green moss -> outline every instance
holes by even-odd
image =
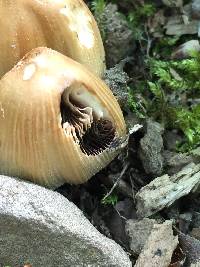
[[[148,81],[149,89],[153,95],[153,105],[149,108],[148,112],[155,117],[163,121],[169,127],[178,129],[182,131],[185,137],[185,141],[181,144],[179,144],[178,149],[182,151],[187,151],[200,145],[200,104],[194,104],[190,107],[187,101],[190,98],[199,98],[200,94],[200,82],[198,77],[200,76],[200,54],[193,54],[193,58],[176,61],[170,60],[171,61],[166,61],[151,59],[149,61],[149,65],[151,78],[154,82]],[[178,99],[173,103],[170,101],[170,97],[174,92]]]
[[[184,142],[178,145],[177,149],[183,151],[188,151],[200,145],[200,104],[189,105],[187,99],[200,98],[200,54],[191,52],[190,58],[182,60],[171,60],[170,56],[172,52],[178,45],[188,41],[188,36],[165,36],[158,38],[152,37],[156,41],[151,44],[150,53],[151,57],[145,57],[146,49],[148,45],[148,41],[151,36],[146,27],[149,19],[153,17],[157,10],[152,1],[143,5],[139,5],[139,1],[132,4],[131,0],[125,0],[130,7],[123,15],[128,22],[130,29],[132,29],[133,35],[140,45],[141,55],[140,60],[143,61],[141,76],[139,79],[134,80],[132,84],[129,84],[129,97],[128,104],[132,112],[142,119],[148,117],[152,117],[160,122],[167,127],[179,129],[185,137]],[[120,3],[116,0],[93,0],[92,4],[92,8],[97,20],[101,17],[105,8],[108,3]],[[104,39],[105,37],[104,28],[101,20],[100,28]],[[193,38],[191,35],[189,38]]]
[[[185,141],[181,143],[177,144],[177,150],[182,151],[180,152],[185,152],[195,148],[200,145],[200,105],[197,105],[191,108],[192,109],[182,107],[172,108],[170,111],[171,126],[179,129],[184,133],[185,137]]]
[[[188,90],[200,89],[200,82],[198,79],[198,77],[200,73],[200,62],[199,58],[195,57],[195,58],[178,61],[166,61],[151,59],[149,61],[150,67],[150,71],[151,75],[158,79],[158,84],[159,82],[160,86],[165,86],[166,89],[173,90],[185,91]]]
[[[129,24],[130,30],[131,28],[135,39],[136,40],[143,40],[144,38],[143,36],[145,31],[144,27],[145,23],[149,17],[153,16],[156,10],[155,6],[152,4],[144,4],[143,6],[139,6],[139,5],[134,9],[129,11],[127,19]]]
[[[128,105],[130,109],[138,118],[143,119],[146,117],[147,113],[147,106],[146,108],[147,103],[145,99],[145,98],[142,97],[142,94],[140,94],[135,90],[133,88],[129,88],[129,90]]]
[[[153,50],[153,54],[155,57],[162,58],[168,58],[171,53],[172,49],[173,49],[180,39],[182,37],[178,36],[169,37],[167,36],[163,36],[163,37],[157,40],[154,46]]]
[[[94,0],[93,2],[92,0],[91,7],[91,8],[94,13],[97,17],[101,15],[103,12],[105,8],[106,4],[106,0]]]
[[[101,202],[102,204],[106,205],[110,205],[114,206],[118,201],[118,196],[114,193],[110,194],[112,195],[107,196],[107,197],[102,199]]]
[[[100,32],[101,34],[102,40],[105,40],[106,38],[104,23],[104,20],[102,16],[103,16],[104,11],[107,4],[107,1],[105,0],[93,0],[91,3],[91,9],[94,15],[96,20],[99,27]]]
[[[195,97],[198,101],[200,97],[200,82],[199,78],[200,74],[200,55],[196,53],[192,53],[191,58],[177,61],[173,60],[159,60],[152,58],[148,58],[145,62],[147,68],[148,66],[148,77],[145,82],[142,82],[143,90],[141,90],[139,85],[135,88],[131,88],[131,95],[129,103],[130,108],[139,118],[148,117],[153,117],[154,119],[159,121],[168,128],[175,128],[181,131],[185,137],[182,143],[178,144],[177,149],[186,152],[200,145],[200,104],[196,104],[192,101]],[[140,91],[142,100],[142,106],[135,97]],[[188,103],[188,99],[191,99],[192,104],[192,106]]]
[[[142,20],[146,20],[146,18],[153,16],[156,10],[155,6],[152,4],[147,4],[147,3],[141,6],[138,6],[137,9],[130,11],[129,16],[129,21],[133,23],[135,27],[136,26],[139,25],[139,23],[140,25]]]

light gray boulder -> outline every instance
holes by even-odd
[[[108,266],[130,267],[131,263],[127,255],[121,247],[113,241],[105,237],[96,230],[84,216],[79,209],[60,194],[36,185],[13,178],[4,176],[0,176],[0,264],[12,266],[20,266],[26,263],[29,263],[37,267],[68,267],[83,266],[87,267]]]

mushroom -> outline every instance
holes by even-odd
[[[127,135],[123,115],[118,103],[112,93],[103,81],[91,73],[87,68],[71,59],[51,49],[41,47],[32,50],[10,71],[0,80],[0,172],[8,175],[22,177],[31,181],[53,188],[66,182],[76,184],[83,183],[105,166],[119,153],[118,149],[114,148],[116,143]]]
[[[51,48],[63,54],[68,56],[89,68],[94,73],[99,76],[102,76],[105,68],[105,57],[104,50],[100,34],[95,20],[85,3],[81,0],[24,0],[10,1],[0,0],[0,30],[1,34],[0,43],[0,78],[8,71],[27,53],[32,49],[42,46]]]

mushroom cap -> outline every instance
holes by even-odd
[[[103,45],[97,24],[93,16],[85,3],[81,0],[24,0],[10,1],[0,0],[0,30],[1,34],[0,43],[0,78],[8,71],[27,53],[34,48],[42,46],[51,48],[63,54],[68,56],[89,68],[92,72],[101,77],[103,74],[105,67],[105,57]]]
[[[0,173],[16,176],[50,187],[56,187],[66,182],[76,184],[83,183],[105,166],[119,153],[119,149],[113,149],[111,144],[126,136],[126,129],[123,115],[118,103],[112,93],[103,81],[82,65],[67,57],[57,52],[47,48],[37,48],[28,53],[19,63],[0,80]]]

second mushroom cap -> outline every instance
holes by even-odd
[[[10,1],[0,0],[0,30],[1,34],[0,43],[0,77],[8,71],[28,52],[32,49],[42,46],[48,47],[70,57],[84,65],[94,73],[99,76],[102,76],[105,68],[105,57],[103,45],[97,24],[94,18],[83,0],[39,0],[24,0]]]

